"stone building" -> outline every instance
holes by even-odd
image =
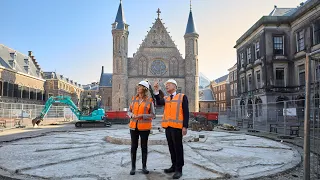
[[[113,47],[113,63],[112,86],[112,110],[122,110],[123,108],[127,108],[132,96],[136,93],[136,85],[142,80],[148,79],[152,83],[157,80],[159,80],[163,90],[164,88],[163,82],[173,77],[178,83],[178,92],[181,92],[187,95],[189,100],[190,111],[198,111],[199,105],[199,97],[198,54],[198,42],[199,34],[197,33],[191,9],[190,10],[186,31],[184,35],[186,52],[183,58],[170,36],[160,17],[160,10],[157,11],[158,15],[150,30],[135,54],[131,57],[128,56],[128,50],[129,26],[125,20],[125,19],[121,1],[120,3],[115,21],[112,25]]]
[[[81,95],[83,91],[82,85],[66,77],[55,72],[45,72],[44,71],[43,76],[46,81],[44,85],[46,94],[46,98],[48,98],[52,96],[70,96],[74,103],[78,104],[79,101],[81,97]]]
[[[230,100],[229,81],[229,75],[227,74],[211,82],[211,88],[215,97],[214,97],[216,101],[216,107],[218,110],[219,111],[226,111],[227,109],[230,105],[229,98]]]
[[[235,47],[237,51],[238,96],[239,104],[248,107],[242,111],[242,115],[255,111],[255,117],[270,117],[275,115],[269,113],[275,108],[278,112],[278,116],[282,116],[282,110],[285,104],[284,101],[291,101],[286,103],[287,107],[296,107],[298,115],[303,116],[304,103],[305,69],[304,63],[305,63],[306,54],[320,49],[320,0],[309,0],[305,3],[301,3],[297,8],[278,8],[276,5],[270,14],[261,18],[244,34],[237,40]],[[319,72],[319,67],[315,67],[313,61],[312,68],[316,70],[312,74]],[[312,97],[320,95],[313,93]],[[314,77],[319,78],[319,74]],[[267,105],[261,106],[262,103]]]
[[[230,97],[230,98],[226,100],[230,101],[229,103],[231,107],[231,109],[235,109],[233,108],[238,105],[237,100],[236,102],[237,96],[237,92],[238,94],[237,89],[237,64],[234,65],[234,66],[229,69],[228,68],[229,74],[229,85],[230,89],[229,87],[230,93],[229,91]]]
[[[29,51],[27,55],[21,53],[4,45],[0,44],[0,102],[19,103],[42,104],[44,99],[44,85],[45,81],[42,76],[42,71],[31,51]]]
[[[199,112],[215,112],[217,111],[216,100],[214,98],[213,92],[210,87],[206,87],[208,88],[203,88],[199,90]]]
[[[112,73],[105,73],[104,71],[104,67],[102,67],[102,70],[100,78],[99,87],[99,94],[102,98],[102,106],[103,106],[107,109],[111,109],[112,105]]]

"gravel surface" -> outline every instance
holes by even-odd
[[[303,165],[303,161],[300,165],[290,171],[275,175],[261,178],[258,179],[261,180],[276,180],[274,179],[281,180],[300,180],[304,179],[304,174]],[[311,169],[310,178],[312,180],[320,179],[320,176],[316,174],[318,172],[319,174],[320,170],[320,165],[316,163],[317,156],[313,154],[311,154],[310,159],[311,159],[311,163],[310,165]],[[286,143],[284,144],[288,144],[286,145],[296,148],[299,152],[299,153],[303,155],[303,149],[294,145]],[[301,158],[303,158],[302,156]]]
[[[71,129],[75,126],[69,125],[63,125],[65,126],[45,129],[38,131],[30,131],[27,129],[21,129],[21,132],[17,133],[17,132],[12,133],[2,132],[0,136],[0,142],[3,142],[10,141],[14,139],[18,139],[23,138],[26,136],[30,137],[31,135],[31,138],[34,134],[35,136],[40,134],[45,133],[52,131],[67,131]],[[301,164],[294,168],[288,171],[274,175],[266,177],[261,177],[256,179],[263,180],[302,180],[303,178],[303,161]],[[320,172],[320,162],[317,162],[317,158],[315,154],[311,154],[311,166],[310,164],[311,170],[310,179],[314,180],[319,179],[320,179],[320,174],[316,174]],[[303,139],[296,138],[293,140],[284,140],[284,144],[292,147],[298,150],[301,155],[302,155],[301,158],[303,158],[303,150],[302,145]],[[250,133],[242,131],[243,132],[238,132],[236,133],[252,135],[262,137],[279,141],[276,136],[272,135],[268,133]],[[7,180],[15,180],[17,179],[9,178],[5,178],[0,175],[0,179]],[[311,150],[315,150],[313,146]],[[14,132],[11,129],[10,132]],[[116,127],[119,128],[121,127]],[[312,146],[312,141],[311,144]]]

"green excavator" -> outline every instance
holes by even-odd
[[[43,119],[54,103],[58,103],[67,105],[78,119],[79,120],[75,123],[75,127],[93,127],[91,126],[97,127],[102,126],[107,127],[111,127],[111,123],[105,118],[105,110],[101,108],[100,107],[99,103],[100,105],[99,99],[101,102],[101,99],[97,98],[92,98],[88,97],[82,100],[82,106],[81,110],[75,105],[70,96],[51,96],[46,102],[44,107],[41,112],[40,115],[33,119],[32,122],[33,126],[38,125],[39,125],[42,120],[43,122]],[[95,104],[95,106],[91,105]]]

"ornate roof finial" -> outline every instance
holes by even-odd
[[[190,12],[192,9],[192,0],[190,0]]]
[[[158,19],[160,17],[160,13],[161,13],[160,9],[158,8],[157,12],[158,16]]]

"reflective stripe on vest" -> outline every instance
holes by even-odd
[[[166,127],[170,126],[170,127],[182,129],[183,125],[183,117],[182,102],[184,94],[180,94],[180,93],[175,96],[174,96],[172,100],[170,100],[170,95],[169,97],[167,96],[163,99],[165,99],[165,105],[164,114],[162,122],[162,127],[166,128]],[[168,114],[170,113],[174,113],[175,110],[175,114]],[[175,106],[172,106],[173,105]]]
[[[132,110],[132,112],[134,115],[149,114],[149,113],[151,106],[152,100],[151,98],[146,101],[142,101],[141,104],[139,106],[139,99],[138,97],[134,98],[134,96],[132,99],[132,103],[130,107]],[[152,118],[149,118],[145,119],[142,117],[143,118],[135,119],[130,119],[129,128],[134,130],[137,126],[138,130],[150,130],[152,125]],[[143,104],[145,104],[144,105],[142,110],[140,106],[141,105]]]

